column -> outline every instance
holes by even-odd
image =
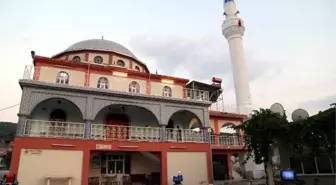
[[[161,125],[160,133],[160,137],[162,142],[167,140],[166,133],[166,126],[165,125]]]
[[[91,120],[85,120],[85,125],[84,138],[89,139],[90,139],[91,135],[91,126],[93,121]]]
[[[233,174],[232,170],[233,171],[232,167],[232,163],[231,158],[232,154],[231,153],[227,153],[227,160],[228,170],[229,180],[232,180],[233,179],[233,175],[232,172]]]
[[[213,174],[213,166],[212,151],[210,147],[210,151],[207,152],[207,166],[208,170],[207,168],[208,176],[208,182],[209,184],[213,184],[214,183]]]
[[[204,141],[207,143],[211,144],[210,136],[209,129],[211,128],[207,127],[203,127],[202,129],[204,133]]]
[[[16,132],[16,136],[23,136],[25,131],[26,123],[26,122],[28,118],[28,116],[27,115],[19,114],[18,113],[18,118],[19,116]],[[29,128],[31,127],[26,127]]]
[[[84,149],[83,151],[83,155],[82,170],[82,174],[81,185],[88,185],[89,172],[90,168],[90,150],[88,149]]]
[[[167,185],[168,183],[168,177],[167,162],[168,164],[167,157],[167,151],[162,151],[161,154],[161,185]]]

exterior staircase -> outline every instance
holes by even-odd
[[[160,153],[152,152],[140,152],[142,155],[153,161],[157,163],[160,163]]]

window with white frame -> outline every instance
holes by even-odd
[[[69,77],[68,73],[67,73],[63,71],[62,71],[58,73],[56,79],[56,83],[63,84],[69,84]]]
[[[109,82],[107,78],[105,77],[101,77],[98,79],[97,88],[106,89],[110,88],[109,87]]]
[[[130,163],[129,156],[121,155],[105,155],[101,157],[101,174],[130,174]]]
[[[290,157],[289,160],[290,168],[296,171],[297,174],[331,174],[335,173],[335,155],[331,156],[326,155],[322,155],[317,157],[312,157],[298,158]]]
[[[164,86],[162,90],[162,96],[168,97],[172,97],[172,89],[168,86]]]
[[[138,82],[134,81],[132,81],[129,85],[129,92],[136,93],[140,93],[140,86]]]

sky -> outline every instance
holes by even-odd
[[[24,65],[32,65],[30,51],[34,50],[37,55],[49,57],[82,40],[105,37],[104,39],[117,42],[127,47],[140,59],[146,63],[153,74],[157,69],[159,74],[178,76],[210,83],[212,77],[219,77],[223,79],[224,103],[220,110],[234,111],[235,101],[233,82],[228,44],[221,32],[221,25],[224,19],[223,14],[223,0],[171,0],[167,1],[157,0],[59,0],[55,1],[35,0],[26,1],[16,0],[0,0],[0,62],[4,65],[0,66],[0,121],[6,121],[17,122],[18,106],[5,110],[1,109],[18,104],[21,98],[21,90],[17,80],[23,77]],[[254,108],[268,108],[275,102],[281,103],[289,116],[294,109],[301,108],[306,109],[311,115],[328,108],[330,104],[336,102],[336,0],[303,0],[287,1],[265,0],[236,0],[237,7],[240,12],[239,16],[243,19],[246,27],[244,42],[245,53],[253,104]]]

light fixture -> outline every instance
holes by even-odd
[[[128,74],[126,73],[113,71],[115,72],[111,73],[115,76],[126,77],[127,77]]]
[[[173,80],[163,79],[160,81],[163,83],[170,84],[174,84],[174,81]]]

